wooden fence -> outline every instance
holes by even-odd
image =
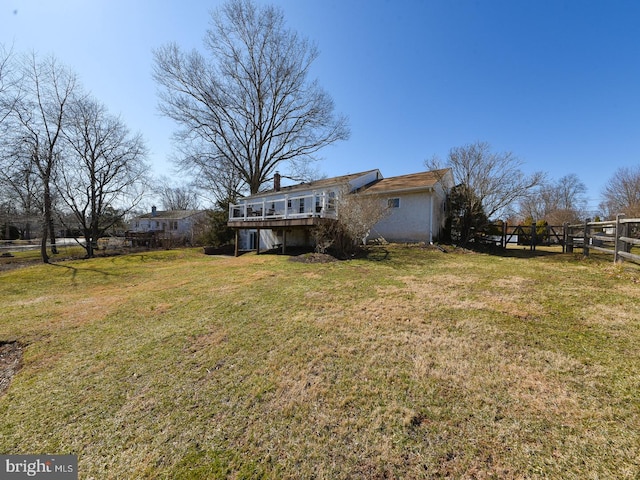
[[[634,247],[640,247],[640,218],[633,218],[627,219],[624,214],[618,214],[615,220],[594,222],[587,219],[584,224],[567,226],[567,251],[572,252],[574,247],[582,248],[584,256],[589,256],[590,250],[611,254],[614,262],[630,261],[640,264],[640,254],[631,252]]]
[[[563,253],[566,242],[566,230],[565,226],[538,225],[509,225],[505,222],[499,222],[489,225],[487,229],[477,233],[474,238],[479,244],[499,246],[505,248],[510,244],[515,244],[527,247],[534,252],[536,247],[542,245],[559,245],[563,247]]]
[[[583,223],[574,225],[566,224],[561,226],[541,225],[509,225],[505,222],[492,224],[486,231],[479,232],[475,240],[482,244],[498,246],[505,248],[510,244],[515,244],[527,247],[534,252],[538,245],[558,245],[562,247],[562,251],[571,253],[576,248],[581,248],[585,257],[589,255],[590,250],[611,254],[614,262],[630,261],[640,264],[640,218],[625,218],[625,214],[619,214],[615,220],[593,222],[588,219]]]

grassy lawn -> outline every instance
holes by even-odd
[[[636,479],[640,477],[640,270],[613,265],[609,257],[558,254],[526,258],[526,252],[512,251],[503,257],[394,246],[373,252],[370,259],[320,264],[291,263],[285,256],[247,254],[237,258],[204,256],[197,250],[176,250],[27,267],[0,273],[0,341],[17,340],[25,346],[22,367],[0,399],[0,454],[78,454],[81,479],[307,478],[328,479],[427,478],[495,478]]]

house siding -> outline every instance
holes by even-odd
[[[389,242],[429,242],[439,235],[439,219],[437,215],[442,209],[441,201],[431,191],[409,194],[391,194],[383,200],[394,198],[399,198],[399,208],[390,208],[390,214],[373,227],[370,234],[370,238],[382,237]],[[430,219],[433,211],[434,218]],[[433,209],[431,203],[433,199]]]

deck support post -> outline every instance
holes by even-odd
[[[236,257],[240,256],[239,255],[239,230],[237,227],[235,230],[234,255]]]

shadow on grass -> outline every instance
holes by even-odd
[[[483,245],[478,248],[470,248],[470,250],[478,253],[482,253],[494,256],[509,258],[519,258],[524,259],[544,257],[551,257],[566,254],[562,250],[562,246],[537,246],[536,249],[531,249],[530,245],[512,245],[506,248],[490,245]]]
[[[525,259],[529,258],[551,256],[555,256],[559,255],[563,253],[562,251],[558,251],[532,250],[528,247],[524,247],[520,249],[516,248],[498,249],[492,252],[486,252],[492,255],[510,258],[521,258]]]
[[[50,265],[55,267],[69,269],[72,273],[72,280],[75,280],[79,272],[89,272],[102,274],[104,276],[110,276],[115,275],[107,271],[99,270],[100,269],[90,268],[80,269],[76,267],[71,266],[58,263],[50,263]]]
[[[382,247],[372,248],[366,250],[364,256],[367,260],[378,261],[384,261],[389,259],[390,253],[386,248]]]

